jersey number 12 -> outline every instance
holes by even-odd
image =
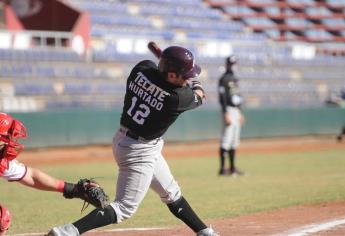
[[[139,104],[137,107],[136,105],[138,98],[134,96],[132,98],[132,103],[130,107],[127,112],[127,113],[137,124],[142,125],[143,125],[145,121],[145,117],[146,119],[150,113],[150,109],[147,105],[143,104]],[[134,116],[133,114],[134,112]]]

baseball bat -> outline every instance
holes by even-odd
[[[162,52],[162,50],[160,48],[155,42],[151,41],[150,41],[147,46],[149,50],[153,53],[156,58],[160,59]]]

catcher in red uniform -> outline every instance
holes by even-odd
[[[100,186],[95,181],[88,179],[81,179],[77,184],[68,183],[62,180],[53,177],[35,168],[29,167],[19,162],[16,158],[25,147],[19,143],[19,139],[27,137],[27,131],[24,125],[18,120],[5,113],[0,113],[0,176],[10,182],[18,182],[29,187],[41,190],[48,191],[61,192],[65,198],[80,198],[98,208],[104,208],[108,203],[108,197]],[[10,226],[11,218],[11,214],[0,202],[0,236],[3,236]]]

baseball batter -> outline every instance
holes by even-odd
[[[41,190],[49,191],[60,192],[67,198],[73,198],[76,192],[75,189],[76,184],[67,183],[61,180],[55,178],[35,168],[29,167],[23,164],[16,159],[20,152],[24,149],[23,145],[19,143],[19,139],[27,137],[27,131],[24,125],[18,120],[5,113],[0,113],[0,177],[1,177],[10,182],[18,182],[26,186]],[[4,236],[9,227],[11,222],[11,214],[5,206],[0,205],[0,236]]]
[[[161,55],[158,67],[153,61],[147,60],[142,61],[135,65],[128,77],[120,126],[113,139],[113,151],[119,170],[116,188],[116,196],[114,202],[104,210],[96,209],[76,222],[53,228],[47,235],[62,236],[76,236],[92,229],[114,223],[119,223],[129,218],[135,213],[150,187],[156,192],[172,213],[186,224],[199,236],[217,236],[214,230],[204,224],[199,218],[182,195],[180,187],[174,178],[162,154],[162,150],[164,143],[162,136],[182,112],[198,107],[203,103],[204,91],[199,81],[190,79],[198,76],[201,71],[200,67],[195,64],[192,52],[182,47],[172,46],[165,49]]]
[[[221,137],[220,154],[220,166],[219,175],[226,175],[227,171],[225,167],[225,157],[227,153],[229,157],[229,171],[230,175],[243,175],[244,173],[238,170],[235,166],[235,162],[236,150],[240,143],[240,135],[241,127],[244,122],[244,116],[241,111],[240,107],[243,101],[239,88],[238,83],[238,79],[234,75],[233,69],[233,65],[236,64],[237,60],[235,56],[231,56],[226,59],[226,71],[219,80],[218,88],[219,94],[219,100],[221,107],[223,123],[222,133]]]

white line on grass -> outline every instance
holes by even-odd
[[[279,234],[275,234],[275,236],[305,236],[312,233],[317,233],[321,231],[327,230],[343,224],[345,224],[345,218],[340,218],[342,219],[336,219],[331,221],[315,224],[307,225],[297,229],[291,230],[287,232]]]
[[[136,231],[142,231],[159,230],[164,230],[169,228],[160,228],[156,227],[158,228],[129,228],[111,229],[99,231],[94,231],[96,230],[89,231],[92,232],[119,232]],[[29,233],[17,234],[7,235],[10,236],[41,236],[46,234],[47,232],[45,233]]]

